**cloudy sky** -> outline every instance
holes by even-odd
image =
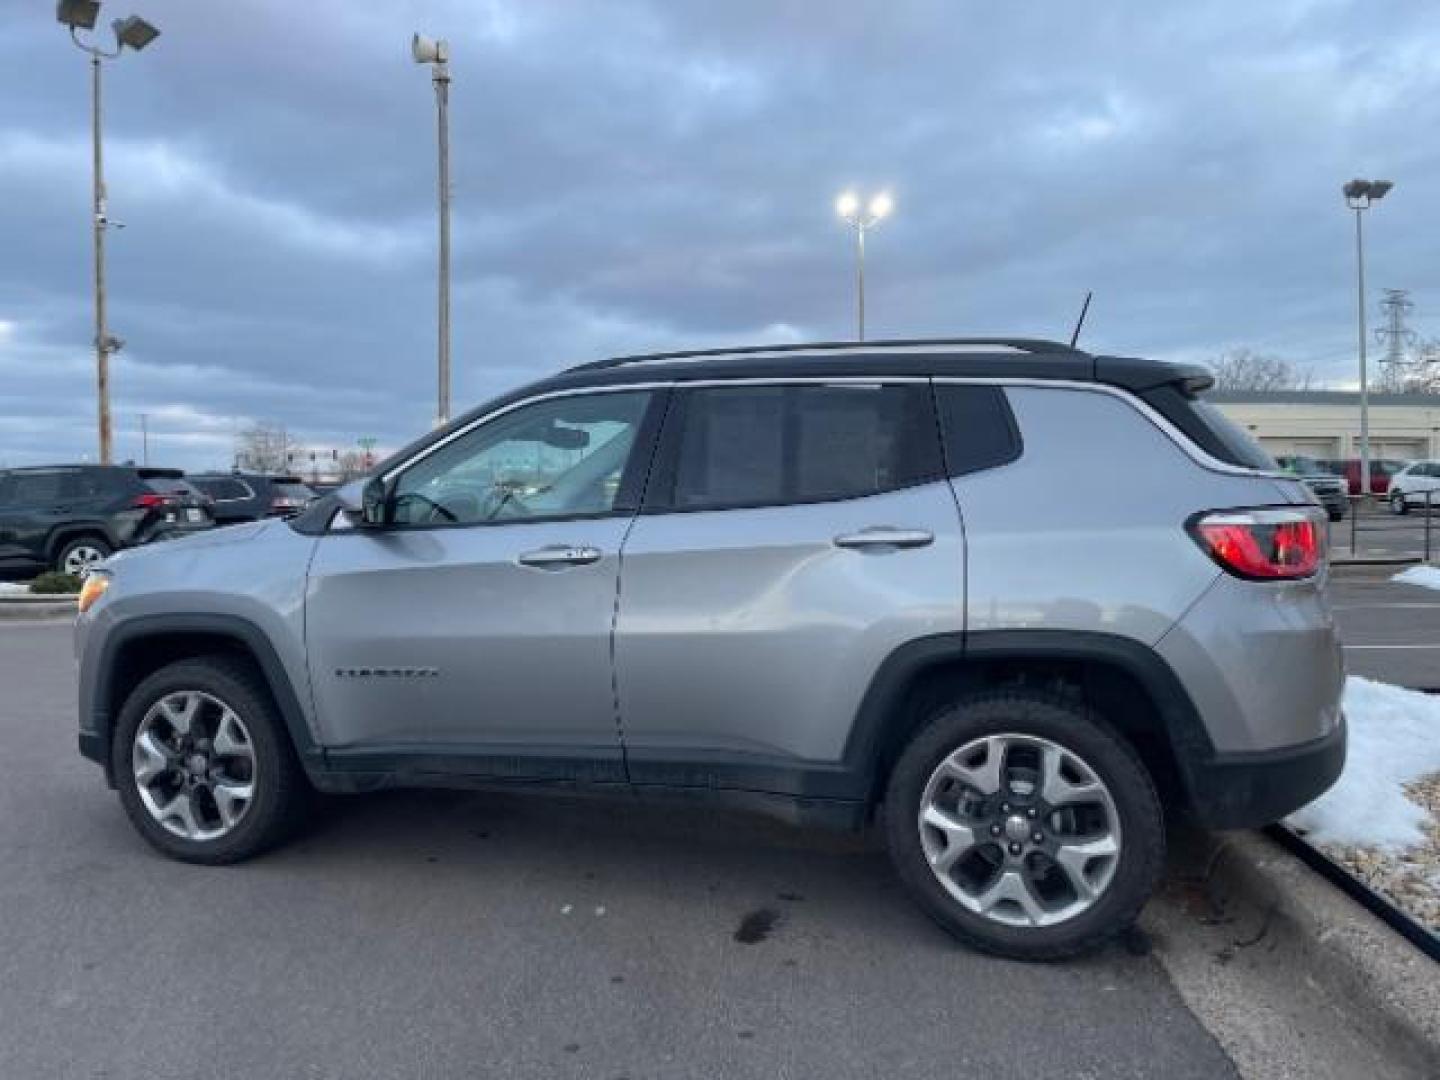
[[[347,446],[366,435],[392,446],[427,428],[434,411],[434,109],[428,77],[407,55],[413,29],[451,40],[455,254],[455,404],[467,406],[520,381],[602,355],[668,347],[847,337],[853,333],[852,249],[831,207],[842,188],[893,191],[897,212],[870,240],[870,336],[1019,333],[1064,337],[1087,288],[1097,294],[1083,343],[1112,352],[1201,359],[1241,345],[1288,356],[1336,386],[1353,377],[1353,239],[1338,187],[1352,175],[1391,177],[1397,189],[1367,220],[1372,284],[1412,289],[1417,330],[1440,335],[1440,139],[1440,7],[1433,0],[977,3],[972,0],[305,0],[108,0],[102,20],[138,11],[164,30],[157,43],[106,68],[107,148],[111,214],[128,227],[110,233],[111,326],[127,343],[113,374],[117,457],[139,456],[139,414],[149,414],[152,459],[192,468],[228,465],[235,431],[256,420],[277,420],[306,441]],[[0,461],[15,464],[94,455],[87,68],[44,0],[0,0]]]

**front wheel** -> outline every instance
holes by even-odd
[[[1086,707],[1035,692],[1019,690],[971,696],[940,709],[901,754],[889,781],[885,809],[889,849],[900,876],[927,913],[960,940],[985,951],[1017,959],[1059,959],[1092,950],[1129,927],[1156,886],[1164,861],[1163,816],[1152,779],[1131,748]]]
[[[307,785],[278,712],[264,683],[247,663],[229,656],[209,656],[175,662],[151,674],[132,692],[121,710],[112,741],[111,767],[124,809],[141,835],[164,854],[189,863],[222,864],[243,860],[275,844],[291,830],[302,811]]]
[[[1396,492],[1390,493],[1389,504],[1391,512],[1397,515],[1405,515],[1408,511],[1408,506],[1402,492]]]

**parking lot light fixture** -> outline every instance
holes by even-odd
[[[94,301],[99,459],[100,465],[112,462],[112,431],[109,394],[109,358],[122,344],[108,329],[105,272],[105,232],[114,223],[109,219],[103,168],[101,70],[102,60],[116,60],[126,48],[139,52],[155,40],[160,32],[154,25],[135,15],[114,21],[111,26],[116,40],[112,50],[81,40],[78,31],[94,29],[101,6],[99,0],[59,0],[56,11],[57,21],[68,27],[72,42],[90,56],[92,76],[92,221],[94,256]]]
[[[111,24],[117,39],[122,46],[127,46],[137,52],[142,50],[159,36],[160,32],[156,27],[138,16],[132,15]]]
[[[887,192],[876,193],[866,204],[855,191],[846,191],[837,198],[835,205],[837,215],[856,231],[857,271],[857,341],[865,340],[865,238],[866,232],[892,213],[894,205],[892,196]]]
[[[57,7],[57,20],[73,29],[93,29],[96,23],[101,5],[99,0],[59,0]]]
[[[1385,196],[1393,186],[1392,181],[1378,181],[1356,178],[1344,184],[1342,190],[1347,206],[1355,212],[1355,229],[1357,292],[1357,319],[1361,442],[1359,494],[1363,497],[1370,495],[1371,481],[1371,460],[1369,434],[1369,405],[1366,339],[1365,288],[1363,237],[1363,212]]]

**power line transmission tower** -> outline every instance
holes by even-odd
[[[1391,367],[1392,372],[1397,370],[1408,362],[1407,353],[1418,341],[1417,334],[1406,326],[1406,319],[1414,306],[1408,297],[1408,289],[1384,289],[1385,296],[1380,305],[1385,315],[1385,325],[1375,331],[1377,339],[1385,348],[1385,354],[1381,362]]]

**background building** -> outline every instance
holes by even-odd
[[[1358,457],[1360,440],[1358,391],[1281,391],[1263,392],[1215,391],[1205,396],[1258,439],[1272,454],[1302,454],[1320,458]],[[1372,458],[1440,458],[1440,395],[1370,393],[1370,437]]]

